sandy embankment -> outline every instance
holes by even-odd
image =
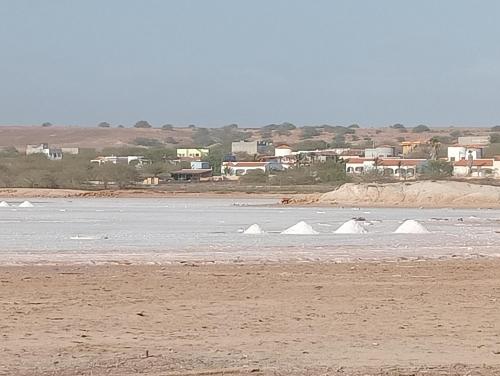
[[[0,191],[0,197],[5,198],[131,198],[135,197],[140,198],[182,197],[201,197],[205,198],[218,197],[225,197],[250,198],[254,197],[263,198],[280,198],[281,195],[273,193],[265,193],[261,194],[257,193],[235,192],[194,192],[172,191],[165,191],[149,189],[133,189],[111,190],[104,190],[92,191],[72,189],[51,189],[29,188],[2,188]]]
[[[442,261],[387,263],[225,265],[117,266],[46,266],[0,267],[0,375],[152,375],[321,375],[344,376],[379,375],[489,375],[500,375],[500,340],[498,321],[500,306],[500,261],[483,259]]]
[[[345,184],[333,191],[322,194],[302,195],[294,196],[290,203],[295,204],[309,204],[351,206],[394,207],[413,207],[436,208],[446,207],[461,208],[500,208],[500,187],[485,185],[471,184],[463,182],[445,181],[417,181],[418,182],[378,183],[351,183]]]

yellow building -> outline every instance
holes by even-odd
[[[407,156],[408,154],[412,152],[422,144],[422,142],[420,141],[404,141],[401,143],[403,150],[402,152],[403,156]]]
[[[178,159],[179,158],[184,157],[198,158],[202,158],[207,155],[209,154],[209,149],[203,148],[182,148],[176,150]]]

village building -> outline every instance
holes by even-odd
[[[171,172],[172,178],[176,181],[198,182],[205,181],[209,181],[212,176],[212,169],[182,169],[180,170]]]
[[[462,146],[458,145],[456,146],[449,146],[447,150],[447,159],[450,161],[458,161],[466,159],[481,159],[483,156],[483,152],[484,148],[480,145]]]
[[[252,171],[257,171],[268,172],[272,164],[271,162],[223,162],[221,166],[221,174],[227,176],[241,176],[246,174]]]
[[[232,142],[231,149],[232,154],[241,153],[245,153],[251,155],[270,154],[272,150],[272,146],[273,146],[271,142],[263,141],[239,141],[235,142]]]
[[[177,148],[176,150],[176,154],[178,158],[202,158],[208,155],[209,153],[209,149],[207,148]]]
[[[464,159],[453,162],[453,175],[459,177],[473,177],[482,178],[486,177],[495,178],[500,178],[500,157],[484,159],[469,159],[471,160]]]
[[[464,136],[462,137],[458,137],[458,141],[457,144],[460,145],[477,145],[486,146],[490,144],[490,136]]]
[[[289,145],[283,144],[276,147],[275,148],[274,156],[279,157],[283,157],[292,155],[292,149]]]
[[[61,160],[63,157],[63,150],[58,147],[49,147],[49,143],[43,143],[41,144],[28,144],[26,148],[26,155],[42,154],[46,156],[50,160]]]
[[[122,164],[138,166],[142,166],[146,164],[150,164],[151,162],[150,160],[145,158],[142,156],[100,156],[95,159],[91,159],[90,163],[101,165],[109,163],[114,164]]]
[[[346,159],[346,172],[350,174],[361,174],[373,171],[378,171],[387,176],[410,178],[416,176],[418,169],[428,160],[424,159],[411,159],[389,158],[384,159],[374,158],[362,158],[356,157]]]
[[[418,171],[427,161],[426,159],[405,159],[390,158],[386,159],[383,159],[377,163],[377,169],[387,176],[393,176],[409,178],[414,177]]]
[[[366,148],[364,152],[365,159],[366,158],[383,158],[394,157],[396,152],[395,147],[391,146],[380,146],[382,147],[370,148]]]
[[[196,170],[206,169],[210,169],[210,165],[209,162],[201,161],[190,161],[191,169]]]

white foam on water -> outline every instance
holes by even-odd
[[[318,232],[313,229],[310,225],[303,221],[301,221],[296,224],[281,232],[281,234],[285,234],[304,235],[318,234]]]
[[[245,234],[263,234],[265,233],[262,229],[258,224],[253,224],[245,230],[242,232]]]
[[[429,231],[421,224],[417,221],[413,220],[406,220],[393,232],[395,233],[416,234],[420,234],[429,233]]]
[[[0,207],[10,207],[10,205],[5,201],[1,201],[0,203]]]
[[[362,234],[367,233],[367,230],[355,220],[351,219],[340,226],[334,233],[339,234]]]
[[[26,201],[22,202],[19,206],[19,207],[24,208],[31,208],[35,206],[30,202],[28,201]]]

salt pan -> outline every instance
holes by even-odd
[[[367,230],[355,220],[351,219],[339,227],[335,232],[337,234],[360,234],[367,233]]]
[[[418,222],[414,220],[406,220],[393,232],[397,233],[416,234],[418,234],[429,233],[429,232],[423,225]]]
[[[290,234],[303,235],[318,234],[318,232],[313,229],[310,225],[303,221],[301,221],[296,224],[281,232],[281,234]]]
[[[23,202],[18,206],[24,208],[30,208],[35,206],[30,202],[28,201],[25,201]]]
[[[261,234],[265,233],[262,229],[258,224],[254,224],[249,227],[242,233],[247,234]]]

